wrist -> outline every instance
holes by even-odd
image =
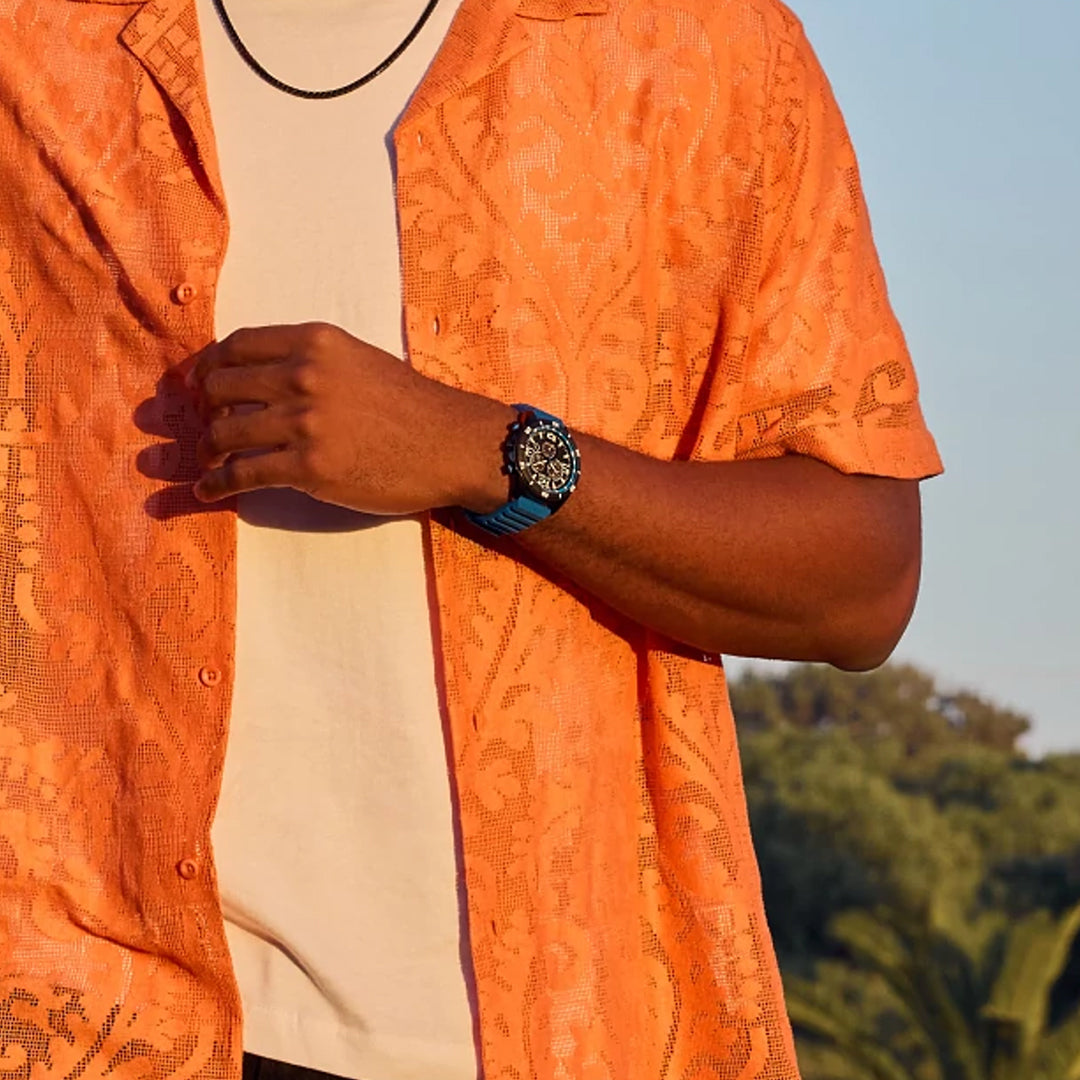
[[[504,472],[509,476],[509,497],[492,511],[477,513],[466,508],[465,516],[476,527],[494,536],[516,535],[544,521],[559,510],[576,489],[580,476],[580,452],[571,433],[559,418],[531,405],[521,403],[513,406],[517,416],[510,426],[503,447]]]
[[[517,411],[502,403],[475,395],[467,395],[471,400],[454,423],[460,435],[460,452],[454,455],[460,465],[447,503],[477,514],[489,514],[507,501],[511,484],[504,468],[503,448],[510,425],[517,419]]]

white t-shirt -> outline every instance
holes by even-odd
[[[212,834],[230,946],[245,1008],[245,1050],[361,1080],[475,1080],[478,1073],[467,940],[463,926],[447,763],[437,698],[420,524],[414,519],[371,519],[287,490],[241,496],[239,507],[236,681],[222,795]],[[209,0],[197,0],[210,99],[232,231],[217,297],[217,336],[241,326],[323,320],[397,355],[403,355],[399,262],[390,132],[444,37],[458,0],[443,0],[410,49],[370,84],[343,98],[317,102],[292,98],[255,77],[230,45]],[[273,74],[295,85],[322,88],[349,82],[381,61],[416,22],[424,0],[226,0],[229,13],[249,49]]]

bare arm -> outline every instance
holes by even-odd
[[[916,482],[844,474],[805,456],[729,463],[662,462],[594,438],[579,436],[583,468],[581,485],[560,512],[512,541],[618,611],[647,627],[706,652],[823,661],[854,670],[875,666],[890,654],[910,615],[917,588],[920,557],[919,499]],[[399,514],[455,505],[486,513],[508,497],[499,448],[515,413],[506,405],[426,379],[388,355],[331,326],[310,324],[241,331],[199,354],[191,380],[210,424],[199,448],[205,473],[195,492],[208,502],[257,487],[292,486],[326,501],[373,513]],[[260,412],[232,416],[231,406],[254,401],[265,406]]]

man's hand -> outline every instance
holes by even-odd
[[[500,445],[515,414],[508,406],[428,380],[398,359],[328,324],[315,323],[239,330],[195,355],[186,381],[195,394],[206,426],[197,450],[203,474],[195,487],[196,498],[208,502],[260,488],[291,487],[324,501],[372,514],[408,514],[452,504],[491,510],[506,498],[507,482],[500,474]]]

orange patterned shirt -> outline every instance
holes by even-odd
[[[0,0],[0,743],[0,1069],[14,1077],[239,1078],[241,1017],[225,941],[209,836],[225,750],[235,631],[233,511],[193,502],[195,418],[171,370],[213,335],[214,286],[228,231],[191,0]],[[660,458],[731,460],[802,452],[847,471],[919,478],[939,470],[901,334],[890,311],[843,122],[797,21],[777,0],[464,0],[448,39],[396,131],[405,324],[411,361],[433,377],[505,400],[526,400],[562,416],[572,426]],[[512,543],[481,544],[440,518],[429,525],[430,564],[487,1080],[789,1080],[798,1071],[760,897],[722,665],[659,639],[516,557]]]

